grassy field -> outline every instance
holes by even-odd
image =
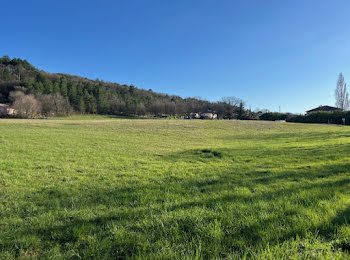
[[[95,120],[0,120],[0,259],[90,259],[130,258],[197,259],[219,258],[276,259],[350,259],[350,127],[245,121],[157,120],[117,120],[86,118]]]

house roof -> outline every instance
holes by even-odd
[[[340,110],[339,108],[330,106],[319,106],[319,107],[306,111],[306,112],[310,112],[325,111],[335,111]]]

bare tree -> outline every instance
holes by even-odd
[[[242,101],[241,99],[231,96],[227,97],[223,97],[221,100],[223,103],[236,107],[240,106],[239,105]]]
[[[53,95],[53,99],[55,111],[56,116],[57,115],[67,115],[71,113],[72,109],[67,98],[62,96],[58,94],[54,94],[56,95]]]
[[[349,95],[347,91],[347,86],[344,80],[342,73],[340,73],[338,78],[336,87],[335,92],[335,97],[336,101],[335,103],[337,107],[343,110],[347,110],[349,106]]]
[[[175,115],[176,107],[174,102],[169,101],[165,101],[163,102],[164,104],[164,110],[163,112],[168,115]]]
[[[158,116],[164,112],[164,103],[162,101],[158,100],[154,100],[151,104],[150,106],[150,110],[151,114]]]
[[[185,104],[181,101],[177,101],[179,102],[176,102],[175,110],[177,115],[183,115],[185,112]]]
[[[37,98],[41,105],[42,111],[41,111],[43,115],[48,116],[53,116],[57,113],[54,112],[56,112],[54,99],[52,95],[38,95]]]
[[[213,104],[213,110],[217,113],[218,117],[219,118],[223,118],[225,115],[227,113],[225,112],[230,110],[229,105],[225,104],[227,103],[219,102],[217,102]]]
[[[25,95],[23,91],[17,90],[10,92],[9,95],[9,99],[12,103],[16,101],[15,100],[20,98],[24,96]]]
[[[112,97],[111,95],[109,102],[110,112],[115,114],[124,113],[126,110],[126,105],[124,101],[119,97],[115,95],[113,95]]]
[[[23,92],[17,91],[10,93],[10,98],[14,100],[13,105],[13,107],[16,111],[19,116],[27,118],[31,118],[36,116],[39,115],[41,111],[41,107],[39,102],[37,101],[33,95],[25,95]]]

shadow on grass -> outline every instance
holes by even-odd
[[[346,224],[346,225],[350,225],[350,205],[349,207],[341,212],[338,213],[336,217],[331,220],[332,225],[338,226]]]
[[[350,254],[350,232],[347,232],[345,236],[344,235],[339,237],[338,238],[338,234],[334,235],[335,231],[344,226],[346,227],[350,227],[350,206],[347,207],[347,208],[337,213],[337,215],[328,222],[323,224],[318,227],[319,233],[327,239],[331,240],[333,239],[334,241],[334,236],[336,236],[336,238],[334,242],[336,248],[340,248],[343,252],[346,252]]]
[[[222,238],[224,251],[244,250],[247,245],[255,245],[268,243],[272,245],[291,239],[304,236],[309,232],[317,232],[321,228],[313,225],[307,225],[307,229],[293,228],[293,222],[301,212],[295,211],[280,211],[276,214],[272,214],[267,218],[258,218],[253,223],[242,220],[238,226],[232,223],[232,218],[226,219],[225,213],[210,214],[199,223],[192,214],[196,209],[215,211],[218,205],[225,208],[228,204],[253,205],[259,202],[265,202],[273,205],[278,200],[290,200],[293,194],[302,194],[307,191],[318,190],[324,190],[311,198],[304,197],[294,202],[300,207],[311,210],[321,201],[333,199],[335,193],[346,192],[349,188],[350,178],[343,177],[337,180],[327,180],[323,183],[310,183],[288,188],[256,194],[243,194],[229,195],[186,202],[168,206],[159,204],[148,209],[145,203],[139,203],[140,208],[133,205],[134,200],[141,197],[140,193],[156,193],[160,197],[165,196],[158,185],[138,185],[138,189],[129,189],[124,198],[125,202],[120,209],[109,211],[102,215],[83,218],[75,215],[62,217],[58,217],[61,221],[56,226],[28,228],[22,235],[28,236],[37,235],[48,247],[57,243],[67,251],[73,242],[85,247],[79,240],[83,236],[94,234],[99,236],[101,240],[108,238],[109,234],[105,232],[110,225],[124,226],[126,231],[123,238],[109,238],[113,245],[113,250],[108,253],[111,257],[117,251],[119,257],[130,257],[141,251],[142,246],[138,240],[140,236],[147,237],[148,242],[155,243],[170,236],[177,236],[181,238],[171,239],[175,243],[185,243],[197,237],[202,237],[204,246],[211,241],[205,241],[204,227],[218,219],[226,231]],[[119,199],[126,190],[122,188],[99,192],[99,194],[109,194],[105,201],[95,198],[101,196],[95,194],[90,190],[84,197],[94,198],[94,201],[86,202],[85,207],[93,208],[101,203],[107,206],[111,201]],[[346,224],[349,219],[350,208],[338,213],[337,217],[330,221],[328,229],[321,232],[322,236],[331,239],[337,227]],[[195,186],[201,187],[218,185],[221,180],[213,181],[197,181],[183,182],[183,189],[189,189]],[[185,216],[181,215],[166,219],[161,222],[149,221],[151,219],[161,219],[164,212],[178,212],[188,212]],[[280,233],[265,236],[270,228],[276,228],[276,226],[281,225]],[[210,251],[203,250],[203,257],[210,257]],[[338,246],[346,251],[348,244],[343,243]],[[50,195],[61,197],[59,192]],[[253,211],[247,214],[259,215]],[[284,232],[283,225],[288,227]],[[11,247],[10,243],[4,247]],[[139,234],[136,238],[133,234]]]
[[[295,144],[288,147],[278,147],[278,150],[274,147],[269,147],[263,146],[259,147],[246,147],[224,148],[209,147],[205,148],[199,148],[176,152],[164,155],[156,155],[158,159],[173,163],[180,162],[187,162],[194,163],[216,161],[220,160],[233,161],[237,164],[253,163],[254,166],[261,164],[262,167],[269,166],[275,167],[277,165],[281,166],[291,164],[298,162],[298,163],[302,160],[309,163],[316,162],[324,163],[324,161],[329,161],[344,158],[344,154],[348,153],[350,149],[350,144],[346,144],[340,145],[320,145],[309,147],[298,146]]]
[[[251,140],[264,141],[268,142],[273,140],[273,142],[280,141],[284,141],[288,143],[291,142],[296,142],[300,141],[305,142],[317,140],[316,141],[322,140],[325,141],[329,141],[333,139],[346,138],[350,138],[350,133],[348,132],[329,131],[325,132],[300,132],[270,133],[265,131],[261,131],[261,134],[257,135],[247,135],[246,133],[230,135],[225,136],[218,139],[223,140],[231,141],[238,140],[244,140],[253,141]]]
[[[90,114],[92,115],[75,115],[59,117],[53,117],[43,118],[41,119],[66,120],[95,120],[122,119],[148,119],[150,118],[134,116],[120,115],[96,115]]]
[[[83,247],[78,241],[81,237],[91,234],[98,236],[99,240],[110,239],[112,246],[107,254],[112,257],[131,257],[142,251],[143,238],[152,244],[166,239],[171,244],[185,244],[194,239],[200,239],[204,249],[202,253],[204,257],[210,257],[210,243],[214,243],[208,235],[207,227],[218,219],[224,231],[221,241],[222,251],[243,250],[250,245],[267,244],[273,245],[287,240],[305,236],[307,232],[319,232],[325,239],[332,239],[338,227],[349,224],[350,208],[340,212],[323,227],[312,223],[306,224],[305,228],[300,228],[295,221],[303,216],[299,209],[315,211],[321,201],[332,201],[339,194],[346,194],[350,189],[350,180],[349,175],[350,163],[334,164],[328,165],[297,167],[293,169],[275,171],[262,169],[237,173],[230,169],[220,174],[211,176],[196,176],[178,180],[170,178],[170,175],[160,176],[161,184],[138,182],[106,188],[88,186],[81,189],[69,190],[61,190],[57,188],[43,189],[32,194],[27,194],[28,198],[35,207],[47,209],[38,215],[53,212],[58,223],[47,226],[28,225],[20,236],[38,236],[49,247],[58,244],[67,251],[75,243]],[[191,150],[168,155],[161,159],[170,161],[185,160],[195,161],[198,157],[205,163],[209,160],[228,160],[235,157],[236,150],[211,148]],[[246,206],[246,216],[256,216],[256,222],[247,222],[245,216],[235,215],[228,209],[233,205]],[[257,211],[259,204],[276,206],[277,210],[262,218]],[[108,230],[113,225],[125,228],[125,237],[113,238]],[[106,208],[105,212],[97,211],[95,215],[88,217],[79,216],[76,212],[97,208],[102,205]],[[283,201],[290,202],[295,205],[296,209],[283,210]],[[198,221],[195,215],[195,209],[209,213]],[[271,150],[266,153],[261,152],[262,156],[279,156],[280,152]],[[329,150],[326,145],[322,154],[329,152],[340,152],[335,147]],[[266,186],[266,191],[255,191],[258,185]],[[344,243],[337,245],[344,250],[348,250],[348,243]],[[1,246],[6,249],[14,249],[10,242]],[[21,217],[29,220],[32,216],[20,213]],[[172,214],[172,217],[163,219],[163,214]],[[74,200],[80,205],[73,209]],[[280,233],[268,233],[275,229]],[[239,193],[240,188],[245,192]]]

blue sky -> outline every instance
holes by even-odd
[[[339,73],[343,72],[345,80],[350,79],[350,0],[295,0],[291,1],[269,0],[157,0],[89,1],[19,0],[15,1],[3,0],[1,4],[1,15],[2,21],[0,47],[0,56],[7,54],[11,57],[25,58],[38,68],[52,72],[62,72],[127,84],[133,84],[138,87],[185,97],[194,96],[213,101],[219,100],[222,96],[234,96],[244,99],[251,108],[266,108],[277,112],[280,105],[282,111],[301,112],[319,105],[333,105],[335,84]]]

